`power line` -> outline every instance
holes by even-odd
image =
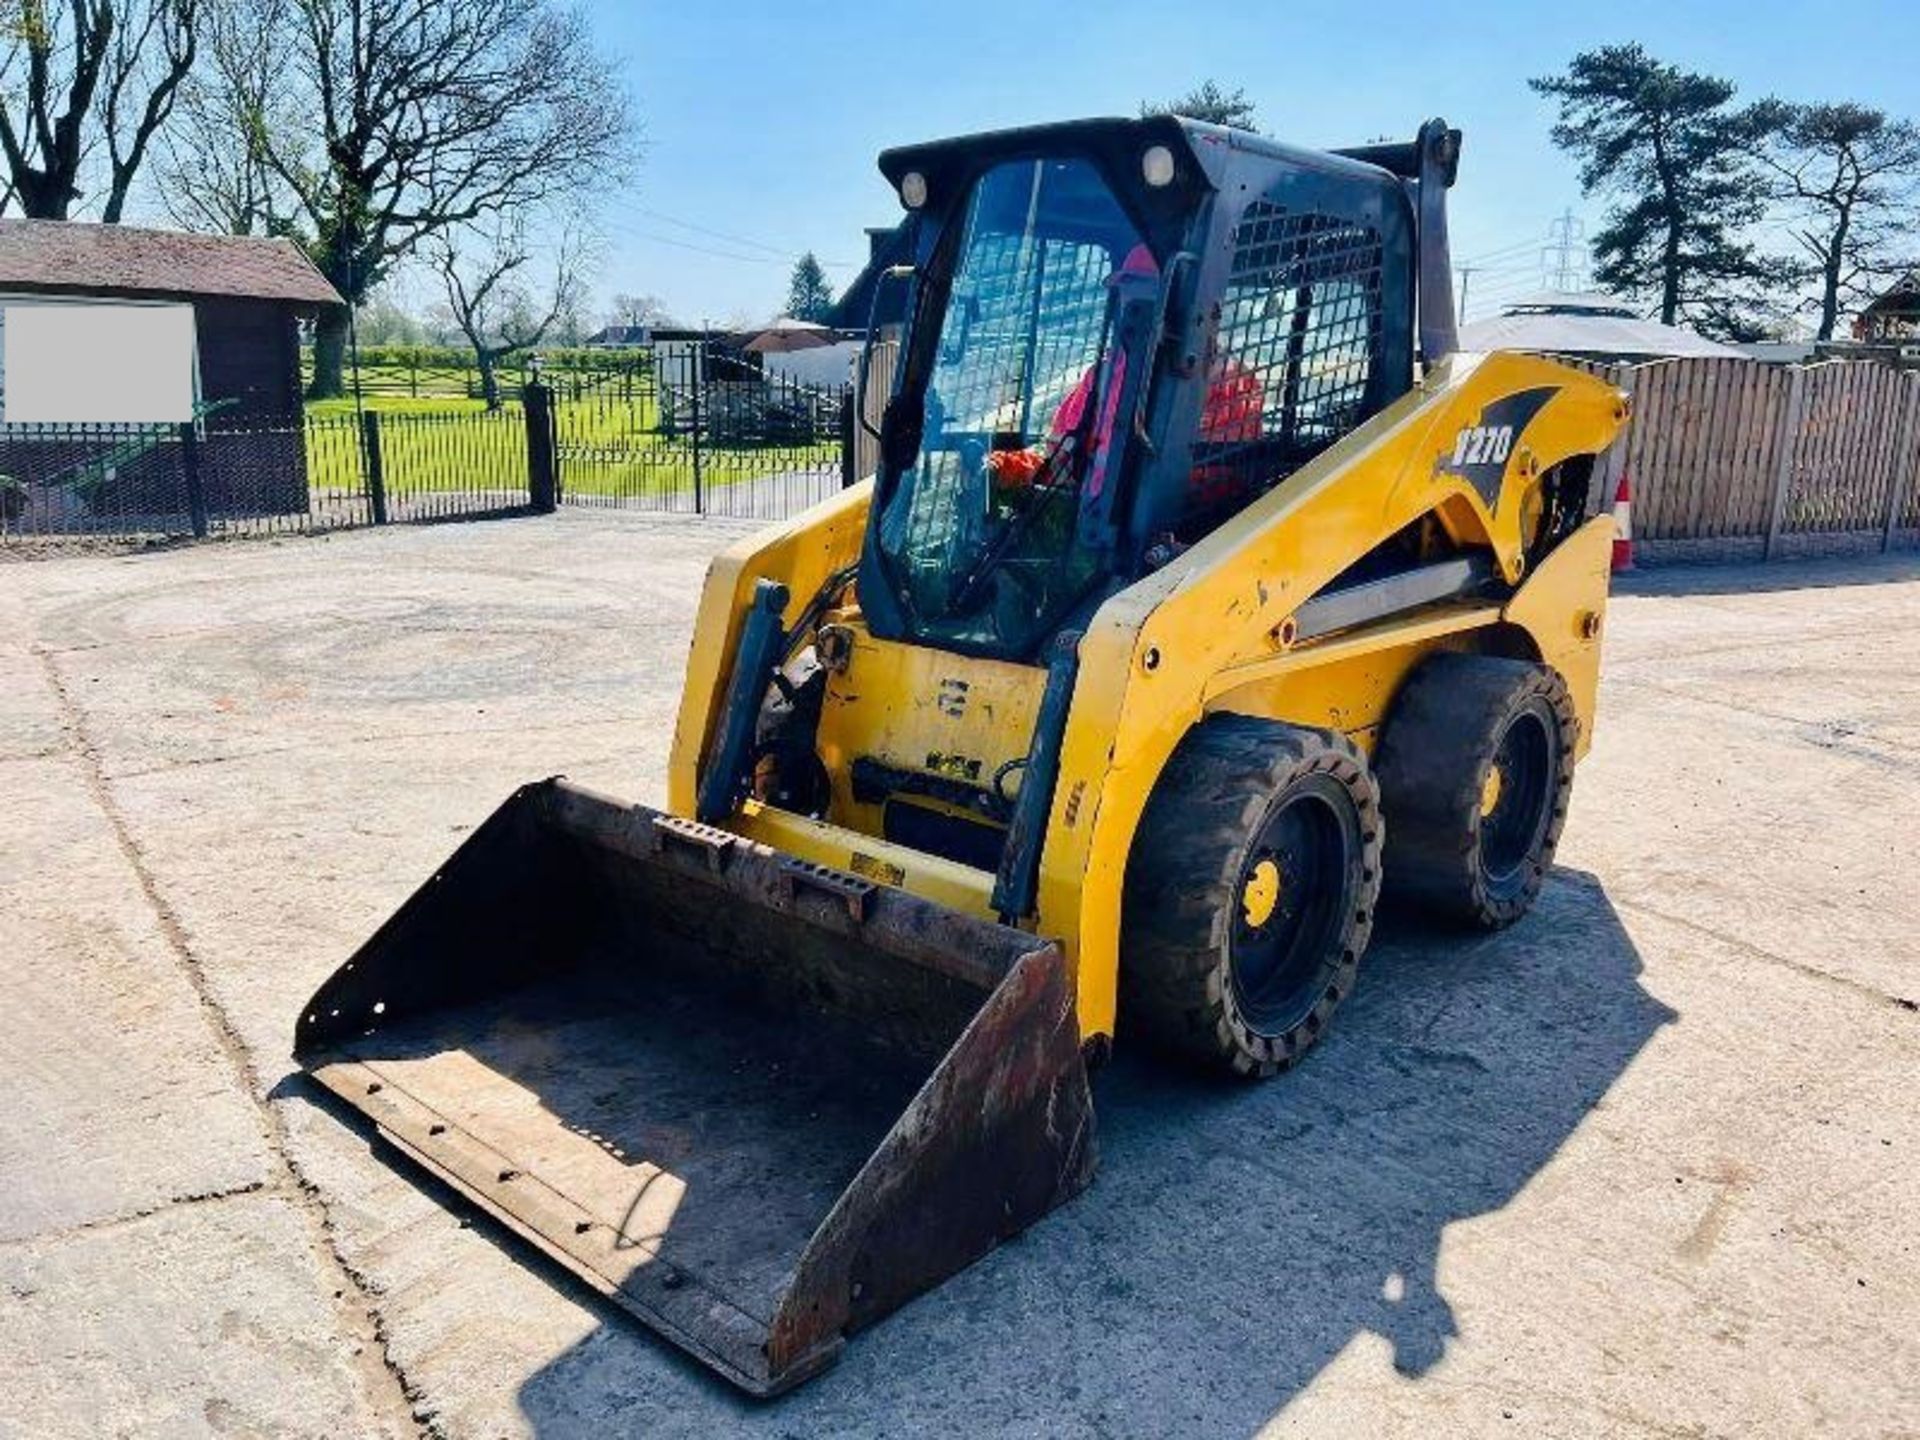
[[[1533,250],[1541,243],[1535,239],[1529,239],[1480,254],[1469,258],[1465,263],[1476,267],[1485,262],[1512,255],[1517,252]]]
[[[738,249],[724,250],[643,230],[628,224],[618,224],[611,226],[634,238],[667,245],[737,262],[791,265],[805,253],[697,224],[656,210],[640,208],[636,213],[661,222],[726,242],[730,246],[760,250],[763,254],[741,254]],[[827,269],[859,269],[855,262],[815,257]]]
[[[1514,280],[1477,289],[1474,293],[1481,308],[1519,299],[1532,294],[1542,288],[1538,277],[1522,277]]]
[[[1536,241],[1526,255],[1494,264],[1469,261],[1468,263],[1484,273],[1506,274],[1519,273],[1537,273],[1541,264],[1541,249]]]
[[[652,209],[638,206],[636,213],[667,224],[752,249],[766,251],[784,258],[790,258],[792,252],[785,248],[698,224]]]
[[[740,254],[623,225],[609,225],[627,238],[668,246],[734,262],[781,266],[793,264],[793,258],[777,258],[773,256]]]
[[[1585,226],[1569,208],[1547,225],[1544,240],[1521,241],[1481,253],[1457,266],[1458,285],[1457,312],[1464,317],[1471,297],[1481,309],[1538,288],[1569,292],[1588,282]]]

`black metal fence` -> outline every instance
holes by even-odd
[[[849,481],[852,392],[846,381],[809,382],[768,370],[756,359],[733,352],[713,341],[692,341],[655,351],[653,363],[593,387],[556,390],[555,417],[561,501],[569,505],[617,507],[759,519],[787,518],[834,493]]]
[[[371,524],[484,516],[533,509],[528,428],[520,407],[492,412],[439,415],[347,415],[162,426],[0,426],[0,543],[73,538],[132,539],[302,532]]]
[[[388,412],[369,402],[363,412],[243,421],[212,415],[195,424],[147,426],[0,426],[0,544],[67,538],[115,540],[279,533],[552,510],[557,503],[768,519],[791,516],[837,491],[850,477],[851,394],[847,384],[808,384],[764,372],[757,361],[712,346],[692,345],[642,364],[595,374],[563,374],[525,388],[516,401],[494,411]]]
[[[351,361],[344,378],[351,392],[363,402],[456,400],[477,401],[484,398],[484,378],[468,351],[439,347],[396,345],[365,345]],[[538,356],[523,352],[501,359],[496,366],[496,380],[502,394],[515,394],[538,378],[563,399],[607,386],[618,386],[652,365],[650,349],[590,351],[578,349],[548,349]],[[314,353],[309,345],[301,353],[302,384],[312,381]]]

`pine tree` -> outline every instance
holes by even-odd
[[[828,319],[835,302],[835,295],[822,265],[812,251],[801,256],[794,266],[785,313],[797,320],[823,323]]]
[[[1793,273],[1793,266],[1759,254],[1743,234],[1761,217],[1768,186],[1752,158],[1751,113],[1728,108],[1736,89],[1730,82],[1663,63],[1635,44],[1606,47],[1576,55],[1563,74],[1529,81],[1534,91],[1559,100],[1559,118],[1551,133],[1556,145],[1580,159],[1583,193],[1605,193],[1615,200],[1593,242],[1596,279],[1608,290],[1648,301],[1663,324],[1689,320],[1703,330],[1732,338],[1750,338],[1761,328],[1756,316]]]
[[[1139,111],[1143,117],[1172,114],[1226,127],[1254,131],[1256,106],[1241,87],[1228,92],[1214,80],[1208,79],[1187,94],[1164,104],[1143,101]]]

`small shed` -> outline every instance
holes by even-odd
[[[1909,272],[1862,309],[1854,323],[1855,338],[1865,343],[1898,344],[1920,342],[1920,269]]]
[[[584,340],[584,348],[603,350],[639,350],[648,348],[653,342],[653,327],[649,325],[623,325],[606,325]]]
[[[299,249],[285,239],[210,236],[70,222],[0,220],[0,531],[59,533],[99,528],[177,533],[239,518],[304,514],[311,505],[305,452],[299,334],[301,320],[344,302]]]
[[[1683,327],[1671,326],[1640,317],[1628,303],[1610,295],[1547,291],[1507,303],[1499,315],[1461,326],[1460,348],[1469,351],[1521,350],[1625,363],[1675,357],[1746,358],[1741,350],[1711,340]]]
[[[294,243],[286,239],[201,235],[74,222],[0,220],[0,310],[15,302],[24,306],[170,305],[190,308],[197,409],[236,419],[294,418],[302,409],[299,320],[345,302]]]

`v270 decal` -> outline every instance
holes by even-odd
[[[1504,463],[1510,454],[1514,438],[1514,431],[1511,425],[1480,425],[1463,429],[1457,437],[1452,459],[1452,468],[1459,469],[1471,464]]]
[[[1459,430],[1451,450],[1442,454],[1435,464],[1435,473],[1455,475],[1471,484],[1491,510],[1497,503],[1507,463],[1531,421],[1559,391],[1559,386],[1549,386],[1520,391],[1488,404],[1472,424]]]

